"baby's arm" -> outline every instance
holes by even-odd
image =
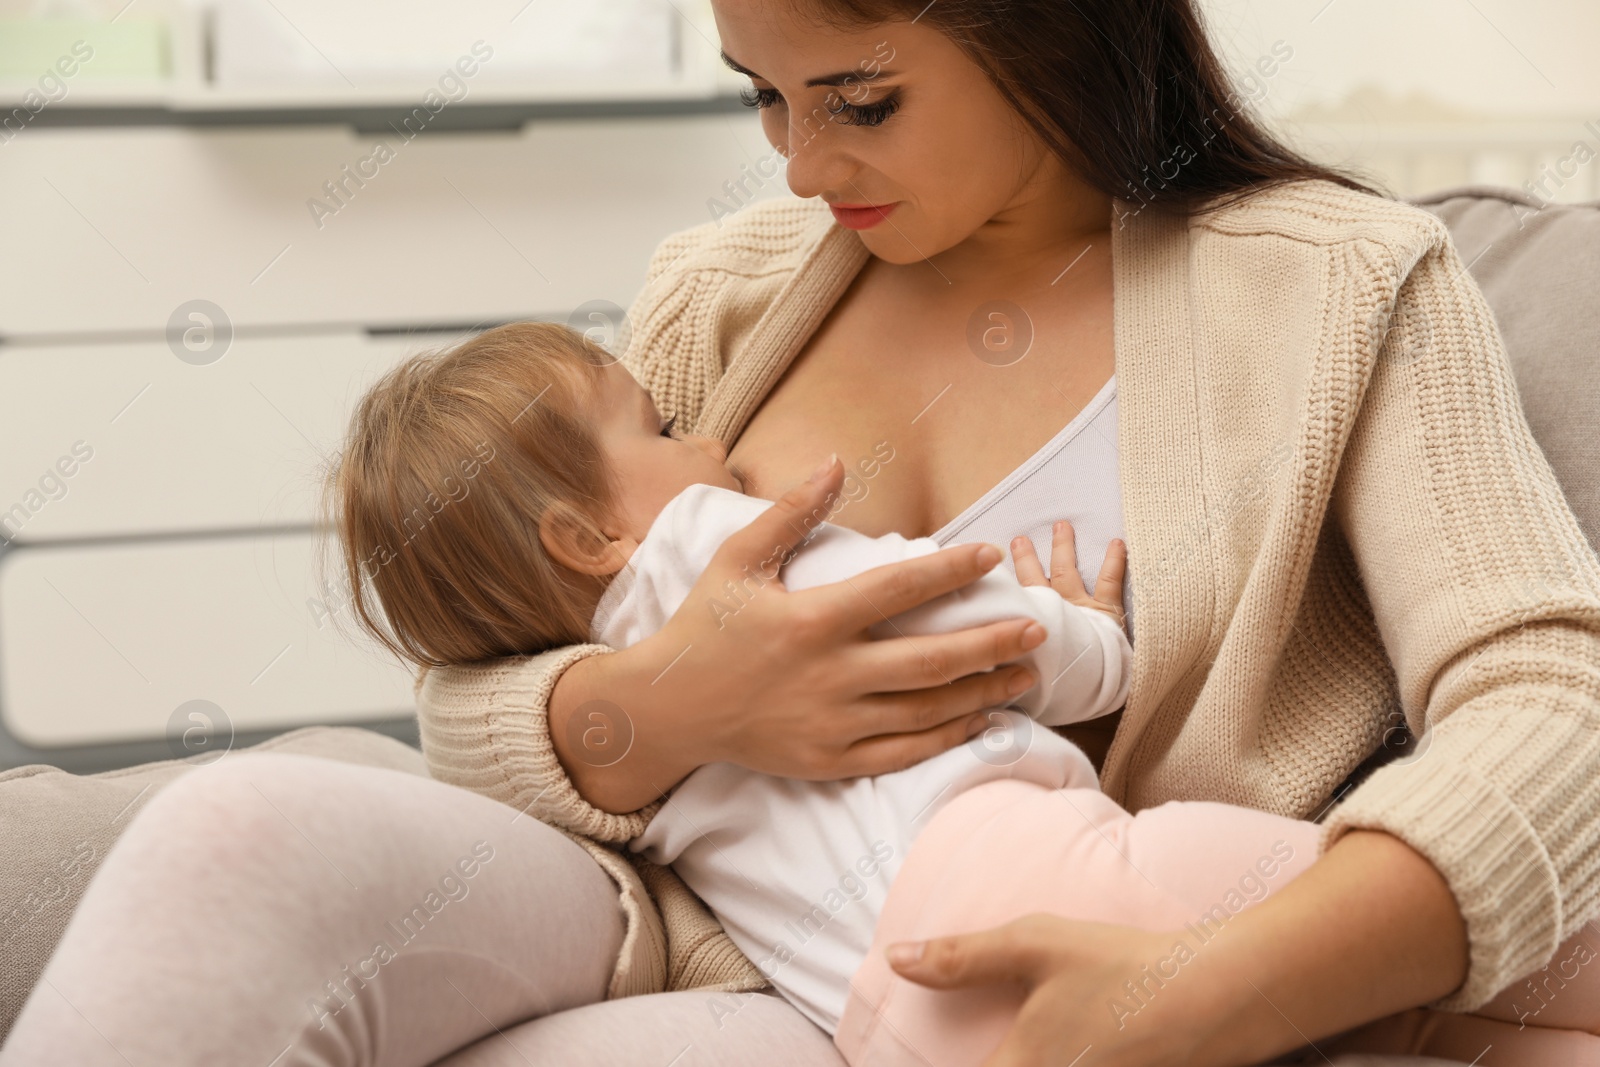
[[[873,626],[874,637],[943,633],[1009,618],[1030,617],[1042,623],[1048,636],[1045,643],[1018,660],[1035,671],[1039,683],[1012,704],[1046,725],[1067,725],[1109,714],[1125,704],[1131,673],[1132,649],[1122,627],[1121,588],[1126,552],[1118,541],[1111,545],[1092,598],[1085,590],[1076,570],[1075,549],[1070,524],[1057,525],[1053,557],[1055,581],[1047,581],[1031,548],[1014,547],[1018,578],[998,567],[969,586]],[[898,543],[913,553],[921,549],[921,540]],[[899,539],[892,537],[873,546],[880,552]]]

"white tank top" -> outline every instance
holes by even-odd
[[[1078,570],[1091,593],[1110,540],[1125,537],[1118,469],[1116,381],[1114,374],[1097,395],[1051,440],[974,503],[931,536],[943,546],[978,541],[994,543],[1006,553],[1002,565],[1015,572],[1008,545],[1012,537],[1025,534],[1032,541],[1039,559],[1048,574],[1055,521],[1064,519],[1072,523],[1076,537]],[[1123,601],[1131,641],[1133,632],[1131,583],[1125,582]]]

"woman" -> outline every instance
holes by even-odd
[[[1129,544],[1136,654],[1132,695],[1103,759],[1104,789],[1133,809],[1178,797],[1229,801],[1326,822],[1323,854],[1306,875],[1228,922],[1230,932],[1130,1014],[1105,1010],[1171,940],[1145,931],[1036,919],[899,953],[901,974],[937,986],[1024,981],[1032,995],[996,1063],[1250,1064],[1418,1004],[1468,1010],[1538,965],[1597,908],[1593,782],[1600,759],[1600,568],[1527,431],[1491,317],[1436,220],[1303,161],[1262,133],[1228,90],[1190,2],[1020,3],[714,0],[726,57],[745,73],[800,204],[759,205],[663,243],[635,309],[630,365],[680,425],[725,441],[750,490],[780,503],[726,547],[688,605],[753,588],[731,621],[687,607],[657,636],[620,653],[589,645],[426,675],[418,686],[425,747],[437,782],[289,757],[235,757],[190,775],[150,802],[99,873],[0,1060],[30,1063],[47,1049],[70,1062],[697,1063],[836,1063],[828,1040],[758,988],[763,980],[672,877],[600,846],[635,834],[662,795],[694,767],[717,760],[819,780],[889,771],[961,743],[1026,675],[1002,665],[1038,639],[1013,622],[934,639],[865,641],[869,623],[972,581],[985,567],[971,543],[836,586],[789,595],[758,574],[823,515],[870,533],[933,534],[975,518],[1091,400],[1115,390],[1114,460],[1063,478],[1026,525],[1081,513]],[[1423,755],[1346,782],[1402,722],[1428,746]],[[869,477],[857,461],[883,440],[895,457]]]

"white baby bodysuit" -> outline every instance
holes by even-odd
[[[830,1033],[836,1031],[851,977],[866,955],[890,883],[920,827],[955,795],[985,781],[1015,777],[1053,788],[1098,788],[1095,770],[1083,751],[1044,726],[1076,723],[1115,711],[1125,702],[1131,671],[1131,647],[1120,627],[1107,614],[1071,604],[1047,587],[1025,587],[999,566],[971,585],[872,626],[873,637],[944,633],[1009,618],[1032,617],[1046,627],[1047,641],[1021,659],[1041,681],[1010,706],[990,712],[991,727],[967,743],[895,774],[833,782],[811,782],[773,777],[722,762],[701,767],[680,784],[631,847],[657,864],[669,864],[714,912],[733,941],[798,1009]],[[772,502],[707,485],[694,485],[673,499],[657,517],[632,559],[603,595],[591,624],[591,640],[622,649],[654,633],[677,611],[723,541],[769,507]],[[930,538],[877,537],[824,522],[813,531],[780,575],[785,588],[796,590],[844,580],[880,565],[936,552],[942,547]],[[772,594],[754,573],[703,607],[726,628],[739,625],[738,610],[753,597]]]

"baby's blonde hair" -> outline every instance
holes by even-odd
[[[590,520],[606,513],[613,499],[598,440],[582,413],[584,396],[598,385],[610,355],[564,325],[520,322],[491,329],[447,351],[418,355],[393,368],[366,393],[353,414],[345,450],[327,480],[325,501],[341,541],[341,566],[359,624],[390,650],[418,664],[440,666],[541,650],[587,640],[589,616],[605,581],[569,571],[548,557],[539,537],[540,516],[560,502]]]

